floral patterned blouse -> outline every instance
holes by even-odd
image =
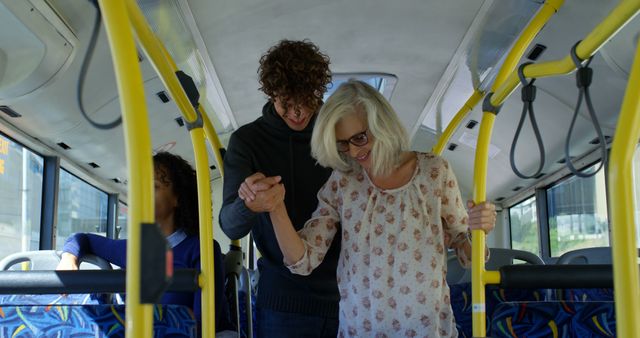
[[[384,190],[373,185],[365,171],[360,168],[347,173],[335,171],[318,194],[319,204],[312,217],[299,232],[307,250],[301,260],[287,267],[294,273],[306,275],[319,265],[338,230],[342,232],[342,244],[337,273],[338,284],[340,292],[339,337],[458,337],[450,302],[449,288],[446,282],[446,256],[444,232],[448,233],[454,245],[467,240],[468,219],[454,174],[445,160],[432,154],[417,153],[417,164],[412,179],[402,187]],[[457,253],[463,266],[469,266],[469,261],[461,249]]]

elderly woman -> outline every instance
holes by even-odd
[[[470,229],[492,230],[495,222],[495,206],[487,202],[476,206],[470,203],[469,215],[465,209],[453,171],[445,160],[432,154],[409,151],[407,134],[393,109],[383,96],[367,84],[357,81],[349,81],[339,87],[320,110],[312,138],[312,153],[320,164],[335,169],[318,195],[319,204],[312,217],[299,232],[295,231],[283,202],[276,206],[270,215],[285,263],[293,273],[307,275],[320,264],[336,236],[343,236],[337,276],[340,293],[339,336],[413,337],[418,335],[429,337],[457,337],[446,278],[446,245],[455,249],[462,263],[468,267],[471,258]],[[281,184],[274,184],[270,189],[279,189],[282,198],[286,192]]]

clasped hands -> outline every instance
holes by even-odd
[[[254,212],[271,212],[276,210],[276,208],[283,205],[285,193],[286,192],[284,186],[281,182],[281,176],[274,176],[266,177],[263,173],[257,172],[246,178],[239,188],[238,193],[239,198],[243,200],[248,208]]]

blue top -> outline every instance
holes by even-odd
[[[74,255],[79,258],[87,254],[92,254],[100,257],[126,270],[126,240],[116,240],[93,234],[83,233],[76,233],[69,237],[64,244],[63,251]],[[174,269],[195,269],[200,270],[200,249],[198,236],[189,236],[180,230],[166,238],[173,249],[173,263]],[[216,331],[233,330],[233,326],[229,319],[229,312],[224,292],[224,275],[222,255],[219,244],[214,240],[215,297]],[[201,290],[194,292],[166,292],[161,300],[161,304],[171,304],[184,305],[192,309],[197,320],[201,322]]]

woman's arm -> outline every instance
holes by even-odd
[[[126,268],[126,240],[117,240],[111,239],[98,235],[86,233],[75,233],[66,240],[62,250],[63,252],[61,262],[58,266],[58,270],[77,269],[78,260],[87,254],[92,254],[102,258],[113,264],[117,265],[123,268]]]
[[[283,200],[270,215],[276,237],[283,255],[285,265],[292,265],[300,261],[303,257],[306,250],[303,242],[299,235],[295,230],[288,214]]]
[[[472,201],[467,202],[468,212],[464,208],[456,178],[449,164],[444,159],[440,168],[443,173],[443,178],[441,186],[442,194],[441,201],[441,214],[443,226],[446,236],[451,239],[448,244],[451,248],[455,249],[460,262],[464,266],[469,266],[472,258],[472,249],[470,235],[470,230],[484,230],[486,234],[492,230],[495,224],[495,205],[489,202],[485,202],[475,205]],[[489,257],[488,247],[485,253],[485,260]]]
[[[340,218],[338,202],[340,193],[337,182],[342,175],[335,172],[318,192],[318,205],[311,217],[300,231],[296,232],[286,210],[284,202],[284,187],[280,184],[282,191],[282,200],[270,214],[271,219],[279,246],[283,254],[283,260],[292,273],[303,275],[308,275],[321,263],[338,231],[338,226]]]

